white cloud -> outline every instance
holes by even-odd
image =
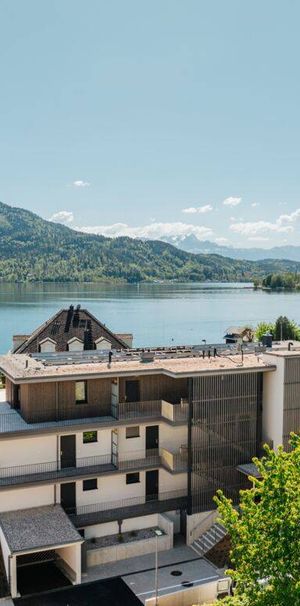
[[[262,242],[269,241],[269,239],[268,237],[258,236],[253,236],[248,238],[248,241],[258,242]]]
[[[235,232],[247,236],[254,236],[268,232],[289,233],[294,231],[294,228],[292,224],[296,222],[300,217],[300,208],[290,214],[280,215],[275,222],[260,221],[254,222],[242,222],[234,223],[230,225],[230,229]]]
[[[67,224],[73,222],[74,218],[73,212],[69,211],[60,211],[56,213],[55,213],[51,216],[50,221],[63,224]]]
[[[76,180],[73,182],[73,186],[77,188],[85,188],[90,186],[90,183],[86,181],[80,180]]]
[[[256,207],[260,206],[260,203],[256,202],[255,202],[251,204],[252,207]]]
[[[204,214],[210,212],[213,210],[213,207],[209,204],[198,207],[189,207],[182,210],[183,213],[190,214],[197,214],[195,213]]]
[[[191,225],[182,222],[162,223],[155,222],[144,226],[132,227],[123,223],[118,223],[110,225],[78,227],[75,228],[81,232],[103,235],[109,237],[116,237],[125,236],[133,238],[152,239],[176,238],[177,239],[184,238],[190,235],[194,235],[200,240],[204,239],[212,235],[213,233],[212,229],[208,227]]]
[[[227,206],[234,207],[240,204],[242,199],[241,197],[236,197],[230,196],[223,201],[223,205]]]

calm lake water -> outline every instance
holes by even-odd
[[[221,342],[227,326],[249,324],[255,326],[259,321],[276,319],[280,314],[285,315],[300,323],[300,293],[271,293],[255,290],[244,284],[212,284],[196,283],[192,284],[169,284],[117,285],[95,284],[35,284],[23,285],[0,284],[0,353],[6,352],[10,348],[12,334],[28,334],[62,307],[80,303],[115,332],[134,332],[134,345],[139,346],[171,344],[196,344],[205,339],[209,342]]]

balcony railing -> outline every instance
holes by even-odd
[[[154,449],[150,450],[139,450],[122,453],[120,457],[113,457],[111,453],[91,457],[77,458],[75,466],[73,460],[69,461],[65,460],[63,465],[58,461],[52,461],[48,462],[27,464],[18,466],[4,467],[0,468],[0,487],[17,484],[30,483],[41,481],[54,480],[67,477],[106,473],[113,471],[127,471],[162,466],[168,470],[175,471],[186,471],[186,465],[179,453],[174,455],[176,462],[173,467],[169,465],[165,453],[168,452],[164,449]]]
[[[184,489],[174,491],[164,492],[153,495],[144,495],[116,501],[99,502],[92,504],[74,507],[76,508],[65,509],[66,513],[72,516],[83,516],[96,513],[121,509],[129,507],[136,507],[140,505],[146,505],[150,503],[158,503],[166,501],[175,501],[187,497],[187,490]]]
[[[146,417],[161,417],[161,400],[157,400],[155,401],[131,402],[118,403],[117,411],[118,409],[117,415],[119,420],[126,419],[132,419]]]
[[[7,404],[0,406],[0,433],[21,432],[35,429],[37,430],[50,427],[54,424],[59,424],[62,426],[102,424],[103,423],[109,424],[115,420],[131,420],[147,418],[163,418],[175,423],[188,421],[188,406],[187,402],[177,403],[173,404],[164,400],[152,400],[150,401],[128,402],[122,402],[110,408],[105,409],[101,408],[101,404],[97,405],[81,404],[68,407],[63,404],[56,408],[40,407],[27,410],[13,409]]]

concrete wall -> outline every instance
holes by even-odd
[[[263,386],[263,403],[262,426],[262,433],[263,441],[267,441],[272,440],[275,448],[282,443],[283,437],[283,412],[284,390],[284,366],[285,362],[284,358],[270,354],[264,354],[264,361],[277,365],[277,371],[264,373]]]
[[[211,527],[215,521],[218,516],[218,510],[212,510],[198,513],[186,516],[186,543],[189,545],[193,543],[193,541],[197,539]]]
[[[212,603],[217,597],[217,585],[218,581],[211,581],[195,587],[189,588],[167,595],[159,595],[159,606],[196,606],[199,604]],[[154,596],[145,600],[145,606],[155,606],[155,598]]]
[[[170,473],[163,469],[159,470],[159,491],[162,492],[176,491],[178,490],[187,489],[187,473],[170,474]]]
[[[76,434],[76,458],[79,459],[79,458],[94,457],[102,455],[107,455],[111,453],[111,428],[107,429],[98,429],[97,434],[98,441],[90,443],[83,443],[83,431]],[[84,431],[89,431],[89,429],[84,429]]]
[[[0,540],[2,553],[5,570],[6,572],[7,580],[9,580],[9,557],[11,553],[1,527],[0,528]]]
[[[51,435],[36,437],[32,436],[6,439],[0,441],[0,478],[1,476],[1,468],[16,466],[21,466],[31,464],[54,462],[56,468],[57,454],[57,439],[55,434]],[[21,469],[19,473],[23,473]]]
[[[41,486],[37,486],[25,488],[13,489],[5,491],[1,491],[0,502],[0,511],[13,511],[26,508],[37,507],[54,503],[54,486],[51,485]]]
[[[119,544],[105,548],[88,550],[87,553],[87,563],[88,567],[129,558],[156,552],[156,540],[158,544],[158,551],[167,550],[171,548],[171,540],[170,536],[164,535],[157,538],[156,537],[144,540],[136,541],[128,543]]]
[[[126,485],[126,474],[98,477],[98,486],[97,490],[85,491],[82,490],[82,481],[76,481],[76,500],[77,506],[90,505],[90,504],[115,501],[137,497],[144,497],[145,493],[145,472],[141,471],[140,474],[140,483]]]
[[[150,515],[133,518],[124,519],[122,525],[122,532],[128,532],[132,530],[136,530],[153,527],[158,525],[158,514],[154,514]],[[85,538],[87,539],[97,537],[107,536],[119,533],[119,527],[117,522],[104,523],[86,527],[85,532]]]
[[[81,583],[81,543],[76,543],[64,547],[58,548],[55,550],[61,559],[60,566],[68,578],[75,584]]]

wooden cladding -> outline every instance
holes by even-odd
[[[139,384],[139,394],[141,402],[150,401],[165,400],[172,403],[179,403],[182,398],[188,398],[188,379],[175,379],[162,375],[150,375],[148,376],[136,377],[120,378],[119,383],[119,398],[121,403],[126,401],[125,395],[126,393],[126,381],[138,380]]]
[[[111,379],[92,379],[87,382],[87,401],[83,403],[76,403],[75,388],[75,381],[66,381],[42,383],[25,384],[21,385],[21,413],[25,420],[29,422],[37,422],[79,418],[101,416],[107,416],[111,414]]]

